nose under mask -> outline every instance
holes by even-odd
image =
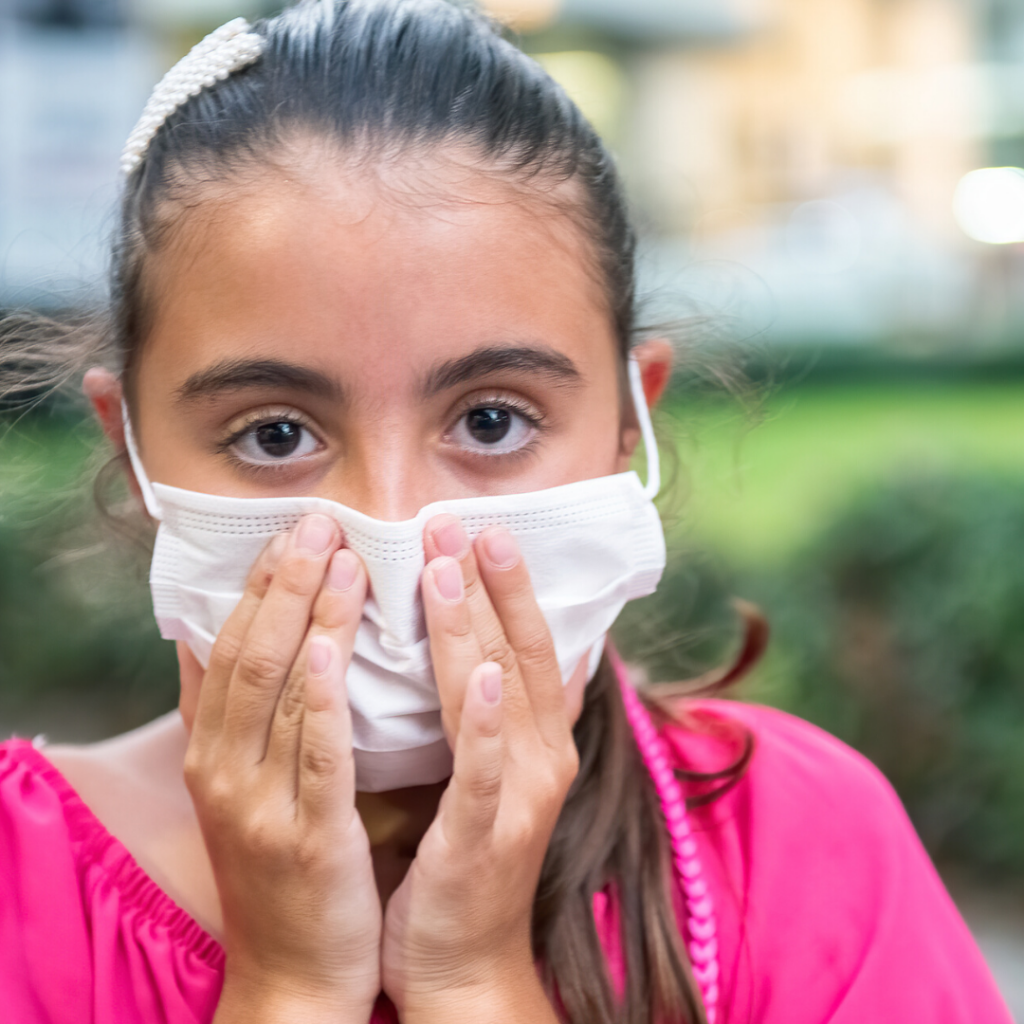
[[[527,493],[438,501],[422,508],[414,518],[399,522],[378,521],[340,503],[314,497],[236,498],[199,493],[149,481],[139,457],[125,411],[126,447],[149,513],[159,522],[149,581],[160,635],[185,642],[206,668],[216,636],[240,600],[250,568],[271,538],[292,528],[303,515],[316,511],[337,521],[346,543],[365,563],[371,587],[346,677],[352,716],[357,789],[373,792],[437,782],[451,774],[452,756],[442,730],[439,697],[432,669],[420,590],[424,565],[423,532],[428,519],[442,512],[457,516],[471,539],[493,524],[506,527],[517,540],[540,607],[550,628],[563,681],[567,681],[586,658],[589,680],[597,669],[608,630],[627,601],[654,592],[665,565],[665,539],[653,500],[660,486],[657,451],[637,364],[630,360],[629,378],[647,456],[647,486],[632,471]]]

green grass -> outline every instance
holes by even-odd
[[[739,565],[766,566],[785,561],[865,485],[924,470],[983,471],[1024,480],[1024,385],[1020,383],[919,384],[898,383],[789,387],[769,400],[761,423],[753,423],[737,406],[709,405],[688,410],[678,401],[669,403],[663,424],[679,436],[677,447],[684,472],[681,487],[688,493],[682,517],[669,528],[671,533],[711,547]]]

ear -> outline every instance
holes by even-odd
[[[82,387],[84,393],[90,402],[106,437],[117,452],[123,456],[126,448],[122,409],[123,391],[120,379],[106,368],[93,367],[84,374]],[[142,494],[134,474],[125,458],[126,471],[131,492],[144,509]]]
[[[630,355],[639,365],[644,394],[649,409],[653,409],[661,398],[670,380],[674,353],[672,342],[662,338],[644,340],[630,350]],[[641,434],[634,410],[629,409],[624,417],[618,471],[622,472],[628,469],[633,454],[640,441]]]
[[[82,390],[90,402],[106,436],[114,448],[119,452],[124,450],[125,444],[122,414],[122,387],[119,379],[107,369],[95,367],[87,371],[83,379]]]
[[[661,337],[643,341],[630,350],[630,356],[636,360],[640,368],[644,391],[648,406],[653,409],[660,400],[669,382],[671,375],[674,352],[671,342]]]

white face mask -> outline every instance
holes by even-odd
[[[423,531],[429,518],[443,512],[458,516],[471,539],[491,524],[506,526],[518,542],[540,606],[550,628],[564,682],[587,657],[589,679],[597,669],[607,632],[627,601],[654,592],[665,564],[665,545],[660,520],[652,501],[660,486],[657,451],[636,363],[629,361],[631,389],[647,454],[647,486],[632,471],[528,493],[438,501],[421,509],[415,518],[400,522],[379,521],[331,500],[311,497],[235,498],[193,492],[149,481],[139,459],[125,413],[126,445],[149,512],[159,523],[150,576],[155,615],[163,638],[185,641],[206,668],[215,638],[241,597],[250,568],[273,535],[290,530],[302,515],[317,511],[339,523],[346,543],[365,563],[371,586],[347,675],[358,789],[374,792],[440,781],[450,774],[453,760],[442,730],[439,697],[433,675],[419,585],[424,564]]]

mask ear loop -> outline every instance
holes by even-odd
[[[644,495],[652,501],[659,493],[661,484],[660,467],[657,444],[644,391],[639,363],[631,357],[628,361],[628,372],[632,399],[638,420],[646,455],[647,468]]]
[[[151,517],[158,521],[162,519],[161,509],[138,453],[126,403],[122,398],[121,408],[126,450],[147,511]]]

